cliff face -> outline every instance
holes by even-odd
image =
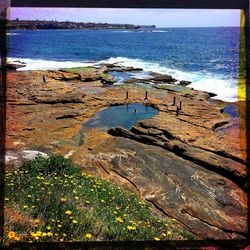
[[[70,21],[62,22],[53,21],[27,20],[14,20],[9,22],[9,28],[12,29],[130,29],[151,28],[156,28],[156,26],[155,25],[149,26],[143,26],[127,24],[116,24],[100,23],[96,23],[68,22]]]

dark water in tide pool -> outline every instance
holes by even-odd
[[[84,124],[84,128],[99,128],[104,130],[108,130],[112,128],[113,127],[117,127],[119,126],[127,129],[131,129],[134,124],[139,121],[144,119],[148,119],[158,114],[158,110],[154,108],[140,104],[130,104],[126,105],[112,106],[102,111],[97,114],[86,123]]]

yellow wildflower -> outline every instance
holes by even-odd
[[[36,234],[37,236],[41,236],[42,234],[42,232],[41,231],[37,231]]]
[[[162,233],[162,236],[166,237],[166,234],[164,233]]]
[[[47,230],[50,230],[52,228],[49,226],[47,226]]]
[[[89,233],[86,233],[85,236],[85,237],[89,239],[93,236]]]
[[[28,206],[26,205],[24,205],[23,208],[28,208]]]
[[[8,236],[10,238],[14,238],[15,236],[15,232],[13,231],[9,231]]]
[[[171,232],[169,231],[166,233],[169,235],[171,235]]]
[[[127,228],[130,232],[132,229],[132,231],[136,230],[136,227],[134,226],[127,226]]]
[[[43,232],[42,235],[42,237],[46,237],[47,235],[47,233]]]
[[[46,234],[50,237],[53,236],[53,233],[49,232]]]
[[[41,221],[39,219],[35,219],[34,221],[35,223],[39,223]]]
[[[118,212],[116,211],[114,211],[114,214],[118,214]]]
[[[5,201],[9,201],[9,198],[5,198]]]
[[[115,221],[122,223],[124,222],[122,218],[120,217],[119,217],[115,219],[117,220]]]
[[[77,224],[79,222],[77,220],[73,220],[72,223]]]
[[[167,227],[168,225],[166,222],[165,226]]]
[[[64,213],[68,215],[72,214],[73,213],[69,210],[68,210]]]
[[[36,234],[34,232],[30,232],[30,234],[32,237],[36,237]]]
[[[156,237],[154,237],[155,242],[156,241],[160,241],[160,238]]]
[[[67,200],[64,198],[59,199],[63,202]]]
[[[73,197],[77,200],[80,198],[77,196]]]
[[[61,228],[63,226],[60,224],[58,224],[58,227]]]

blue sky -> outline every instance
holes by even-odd
[[[205,10],[198,9],[194,10],[182,9],[119,9],[75,8],[11,8],[10,13],[10,19],[16,19],[16,18],[28,20],[49,20],[66,21],[66,20],[78,22],[98,22],[130,24],[147,25],[154,24],[158,27],[206,27],[229,26],[239,26],[240,22],[240,10]]]

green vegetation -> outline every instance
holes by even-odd
[[[62,70],[69,73],[90,73],[94,71],[96,69],[93,67],[78,67],[74,68],[63,68]]]
[[[110,76],[106,73],[102,73],[101,72],[100,77],[105,78],[109,77]]]
[[[188,94],[192,95],[193,94],[192,90],[189,89],[189,88],[181,86],[175,85],[172,86],[168,85],[163,85],[161,86],[157,86],[158,89],[164,89],[166,90],[178,92],[184,94]]]
[[[5,243],[19,241],[33,242],[44,241],[50,242],[55,241],[75,241],[118,240],[146,240],[187,239],[192,238],[192,235],[179,229],[174,219],[169,218],[164,220],[152,214],[149,204],[139,200],[134,194],[108,181],[103,180],[99,178],[89,176],[84,173],[72,163],[70,159],[66,159],[61,156],[51,155],[47,160],[38,155],[35,160],[27,161],[19,168],[14,169],[6,173],[6,183],[5,204],[7,208],[12,210],[15,217],[30,218],[31,223],[25,224],[21,219],[15,220],[13,218],[5,221]]]

